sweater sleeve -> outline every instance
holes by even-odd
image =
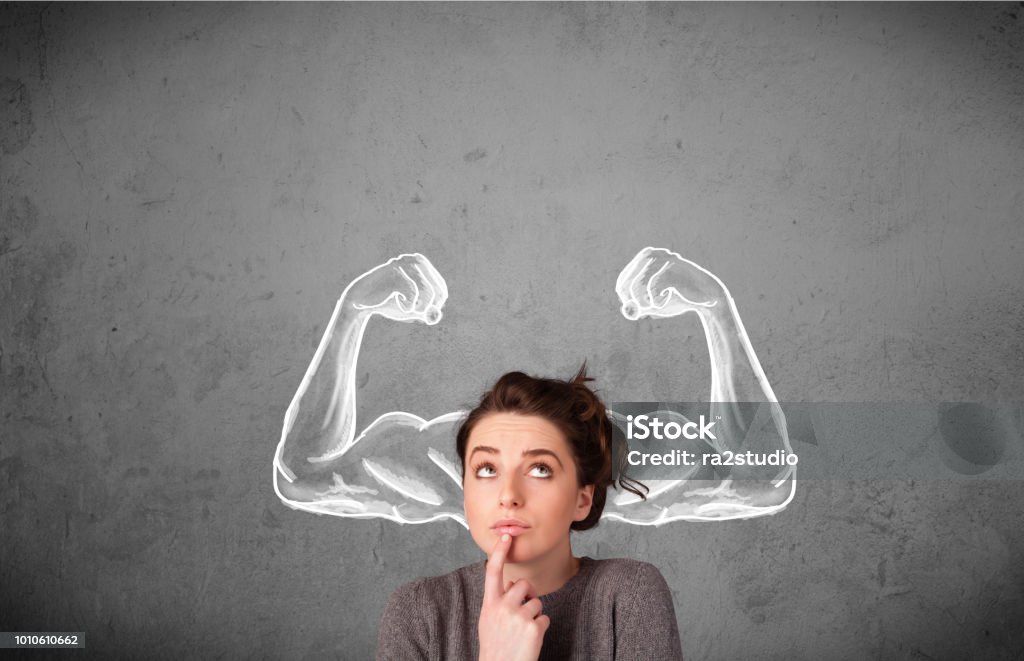
[[[427,661],[430,657],[430,634],[427,619],[422,611],[426,604],[421,588],[421,581],[414,581],[398,588],[390,597],[385,607],[380,623],[376,656],[376,661],[407,660],[418,660]]]
[[[615,636],[615,661],[632,661],[644,659],[657,659],[667,661],[682,661],[681,645],[671,591],[658,569],[649,563],[638,563],[637,572],[623,602],[626,606],[616,615]]]

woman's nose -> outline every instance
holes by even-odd
[[[515,476],[503,479],[499,496],[499,505],[506,508],[521,507],[523,504],[523,500],[521,488]]]

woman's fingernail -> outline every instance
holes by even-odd
[[[506,542],[510,540],[510,535],[506,533],[504,534],[503,534],[501,539],[502,539],[503,542]]]

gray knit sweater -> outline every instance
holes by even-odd
[[[661,573],[652,564],[626,559],[596,560],[583,556],[576,575],[557,591],[540,597],[544,613],[550,617],[551,623],[545,635],[540,656],[541,660],[649,660],[668,661],[683,659],[671,593]],[[380,623],[377,660],[476,660],[478,656],[478,620],[483,598],[485,562],[481,561],[440,577],[423,578],[403,585],[389,599]]]

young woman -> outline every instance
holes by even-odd
[[[614,474],[611,429],[604,404],[588,386],[585,365],[571,381],[534,378],[518,372],[504,374],[465,419],[457,433],[457,451],[462,464],[465,515],[474,541],[490,557],[444,576],[418,579],[399,588],[389,599],[380,625],[377,659],[469,659],[473,660],[600,659],[682,659],[671,593],[659,570],[647,563],[627,559],[599,560],[572,555],[570,532],[594,528],[600,519]],[[621,478],[618,485],[641,496],[637,483]]]

